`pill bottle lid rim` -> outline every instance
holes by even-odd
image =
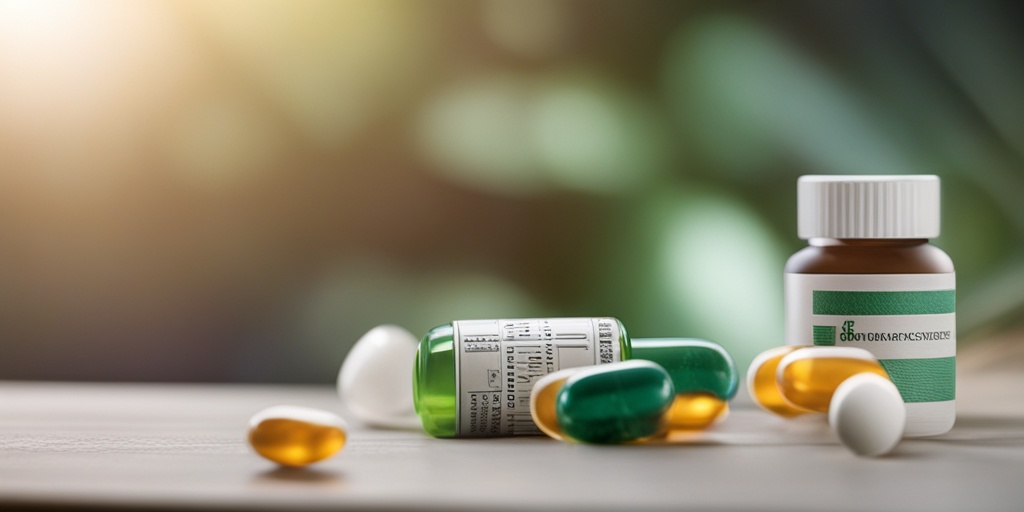
[[[934,175],[871,175],[837,176],[809,175],[798,179],[798,234],[800,238],[887,239],[934,238],[940,234],[940,179]]]

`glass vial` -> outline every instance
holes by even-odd
[[[477,321],[458,321],[431,329],[419,344],[413,378],[413,398],[424,429],[435,437],[474,437],[531,434],[540,433],[529,413],[529,394],[535,381],[548,374],[565,368],[580,367],[627,359],[631,356],[630,339],[622,323],[611,317],[547,318],[481,319]]]
[[[738,383],[735,366],[729,354],[718,345],[704,340],[680,338],[631,340],[620,320],[609,317],[497,319],[456,321],[433,328],[421,340],[415,360],[413,380],[414,403],[424,429],[435,437],[486,437],[541,434],[530,413],[530,396],[534,383],[549,373],[567,368],[603,364],[632,359],[644,359],[656,362],[668,371],[678,390],[708,392],[726,402],[734,396]]]
[[[909,176],[802,176],[798,181],[798,236],[809,241],[809,246],[793,255],[785,266],[786,343],[861,347],[874,353],[900,391],[907,408],[906,436],[937,435],[951,430],[955,420],[955,271],[950,257],[927,241],[940,233],[940,184],[937,175],[913,175]]]
[[[431,329],[421,341],[414,367],[413,388],[416,410],[426,431],[435,437],[486,437],[540,433],[532,420],[529,403],[533,382],[547,374],[565,368],[614,362],[630,358],[631,343],[623,325],[616,318],[554,318],[550,319],[504,319],[456,321]]]

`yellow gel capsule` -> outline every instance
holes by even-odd
[[[346,441],[346,426],[344,420],[331,412],[311,408],[292,406],[275,406],[266,409],[253,416],[249,423],[248,440],[255,452],[265,458],[283,466],[296,467],[305,466],[329,458],[342,449]]]
[[[807,345],[787,345],[772,348],[761,353],[752,361],[747,374],[747,383],[749,394],[757,405],[769,412],[785,417],[795,417],[812,411],[796,407],[784,399],[778,385],[776,376],[779,364],[782,359],[796,350],[811,347]]]
[[[550,373],[535,382],[531,390],[530,403],[531,417],[538,428],[545,434],[557,440],[565,440],[556,413],[556,398],[567,379],[584,368],[580,367],[564,369]]]
[[[685,393],[677,394],[667,414],[667,431],[694,430],[705,429],[714,423],[723,419],[728,415],[728,403],[711,393],[699,392],[695,393]]]
[[[851,347],[809,347],[787,354],[779,363],[776,376],[779,389],[784,399],[794,406],[818,412],[827,413],[834,392],[843,381],[852,376],[864,372],[877,374],[889,380],[888,374],[873,355],[867,350]]]

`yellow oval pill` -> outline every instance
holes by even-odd
[[[849,377],[864,372],[876,374],[889,380],[888,374],[873,355],[867,350],[851,347],[809,347],[791,353],[782,358],[779,364],[776,376],[780,392],[785,400],[796,407],[823,413],[828,412],[832,397],[839,385]]]
[[[248,436],[249,443],[257,454],[267,459],[284,466],[297,467],[305,466],[331,457],[344,447],[347,437],[347,431],[345,421],[335,414],[327,411],[297,406],[275,406],[263,410],[252,417],[249,423]]]
[[[747,377],[748,390],[754,402],[763,409],[784,417],[795,417],[812,411],[794,406],[784,399],[780,390],[776,376],[780,361],[789,354],[799,349],[808,348],[808,345],[788,345],[771,348],[761,353],[753,360],[748,370]]]

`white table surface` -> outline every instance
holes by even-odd
[[[957,426],[948,434],[933,438],[904,440],[891,455],[877,459],[857,458],[840,446],[822,421],[785,421],[755,409],[738,407],[721,426],[689,442],[671,445],[591,446],[562,443],[541,437],[476,440],[438,440],[416,431],[383,431],[353,425],[348,446],[337,456],[305,470],[284,470],[250,452],[243,438],[248,417],[268,405],[291,404],[339,410],[336,394],[330,387],[46,383],[0,382],[0,509],[62,509],[381,510],[735,510],[802,511],[841,510],[945,511],[1024,510],[1024,373],[999,367],[998,361],[959,377]]]

